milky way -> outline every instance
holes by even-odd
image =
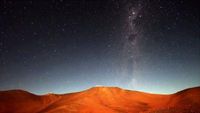
[[[129,83],[130,87],[136,87],[137,83],[136,76],[140,76],[138,74],[139,68],[138,70],[139,61],[141,53],[139,49],[140,49],[140,45],[139,42],[142,38],[142,27],[143,27],[140,22],[141,22],[143,8],[142,4],[143,5],[141,1],[134,2],[130,2],[130,1],[126,4],[125,9],[125,15],[123,27],[124,27],[124,35],[121,37],[123,42],[123,48],[121,51],[121,58],[122,62],[121,69],[122,69],[121,74],[126,80],[125,81],[129,80]]]

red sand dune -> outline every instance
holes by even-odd
[[[36,95],[20,90],[0,91],[0,113],[200,113],[200,87],[192,88],[181,91],[174,94],[168,95],[164,95],[152,94],[135,91],[125,90],[115,87],[95,87],[84,91],[75,93],[65,94],[61,95],[51,94],[40,96]]]

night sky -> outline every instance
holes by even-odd
[[[173,93],[182,89],[196,86],[200,86],[200,23],[198,5],[195,1],[189,0],[71,0],[73,1],[65,0],[34,1],[28,0],[0,0],[0,90],[21,89],[29,91],[36,94],[55,93],[66,93],[84,90],[91,87],[100,85],[107,86],[114,86],[132,90],[136,90],[155,93]]]

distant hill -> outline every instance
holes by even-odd
[[[174,94],[166,95],[153,94],[141,92],[136,91],[126,90],[116,87],[106,87],[100,86],[102,87],[94,87],[81,92],[65,94],[58,95],[56,94],[49,94],[40,96],[32,94],[28,92],[20,90],[0,91],[0,113],[200,113],[200,87],[191,88],[178,92]]]

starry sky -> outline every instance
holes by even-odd
[[[185,0],[71,0],[51,0],[47,1],[21,0],[0,0],[0,90],[21,89],[29,91],[36,94],[55,93],[66,93],[84,90],[94,86],[115,86],[132,90],[136,90],[154,93],[173,93],[180,90],[191,87],[200,86],[200,23],[198,5],[195,1]]]

